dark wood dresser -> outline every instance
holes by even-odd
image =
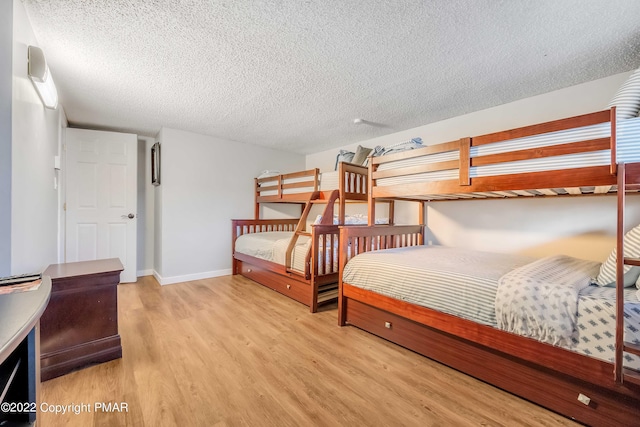
[[[123,267],[118,258],[50,265],[42,274],[51,277],[52,289],[50,302],[41,319],[40,327],[41,375],[42,382],[92,364],[104,362],[122,357],[121,341],[118,330],[117,289]]]

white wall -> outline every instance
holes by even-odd
[[[56,174],[54,168],[54,157],[59,154],[60,136],[60,127],[64,120],[64,113],[61,107],[55,110],[49,110],[44,107],[27,75],[27,45],[38,45],[23,5],[19,0],[13,0],[13,9],[12,121],[12,141],[11,210],[11,274],[18,274],[39,271],[58,260],[58,192],[54,185]],[[51,73],[55,80],[55,69]]]
[[[12,169],[11,165],[12,139],[12,98],[13,16],[13,2],[0,2],[0,277],[10,275],[11,269],[11,179]]]
[[[553,199],[483,200],[436,202],[430,203],[427,210],[428,239],[439,244],[490,251],[522,253],[537,256],[560,253],[602,262],[612,248],[615,229],[615,197],[574,197]],[[439,143],[596,111],[603,110],[630,73],[628,72],[453,118],[354,144],[344,148],[355,150],[358,145],[372,148],[378,145],[386,146],[420,136],[426,144]],[[322,170],[333,170],[337,149],[306,156],[306,168],[318,167]],[[415,223],[416,204],[407,203],[398,207],[398,223]],[[640,223],[640,199],[630,196],[627,227]]]
[[[157,278],[163,284],[231,274],[231,218],[252,218],[254,210],[254,178],[264,169],[279,169],[284,173],[304,169],[305,156],[283,152],[179,130],[163,128],[158,137],[161,144],[161,185],[155,189],[156,233],[154,266]]]
[[[155,139],[153,138],[138,136],[138,163],[137,167],[138,179],[137,193],[138,198],[137,203],[137,260],[138,276],[144,276],[153,274],[154,260],[154,195],[155,191],[154,187],[151,183],[151,170],[150,151]]]

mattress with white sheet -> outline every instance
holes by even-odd
[[[470,167],[470,178],[576,168],[610,165],[610,149],[590,152],[541,158]],[[609,138],[611,134],[611,124],[604,123],[497,142],[470,148],[470,158],[527,149],[546,147],[564,143],[584,141],[601,138]],[[640,162],[640,117],[617,120],[616,147],[617,162]],[[459,169],[446,170],[378,179],[376,185],[387,186],[410,183],[459,179]],[[446,161],[456,160],[460,157],[458,151],[433,154],[382,163],[377,170],[381,171],[429,164]]]
[[[361,253],[349,261],[343,273],[343,281],[351,285],[407,302],[450,314],[479,323],[497,328],[496,309],[499,280],[511,272],[538,261],[534,258],[518,255],[492,253],[437,246],[418,246]],[[615,289],[593,285],[584,285],[579,291],[577,301],[577,320],[570,344],[561,346],[575,352],[612,362],[614,355],[615,323]],[[637,288],[625,288],[625,340],[640,344],[640,301],[636,293]],[[625,366],[640,370],[640,358],[626,354]]]
[[[247,255],[282,265],[286,264],[286,254],[289,244],[294,233],[286,231],[274,231],[272,232],[265,232],[245,234],[238,237],[235,243],[235,251]],[[307,236],[299,236],[292,254],[291,268],[304,274],[306,258],[311,246],[311,238]],[[336,237],[333,242],[328,242],[327,246],[320,240],[320,247],[323,248],[326,246],[324,259],[319,259],[320,269],[324,264],[328,265],[333,262],[333,267],[331,271],[337,272],[338,268],[338,240]],[[333,247],[333,258],[331,255],[331,247]],[[319,236],[321,240],[324,236]]]

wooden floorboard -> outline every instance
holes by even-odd
[[[123,359],[89,367],[43,383],[41,387],[41,401],[49,405],[87,405],[74,412],[59,414],[44,412],[38,414],[39,426],[396,426],[457,426],[472,425],[495,426],[542,426],[575,425],[572,421],[353,327],[338,328],[336,304],[321,308],[320,313],[310,314],[307,307],[240,276],[229,276],[161,287],[150,275],[133,284],[118,286],[119,326],[123,349]],[[125,402],[129,412],[102,412],[93,410],[96,402]]]

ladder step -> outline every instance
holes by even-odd
[[[640,266],[640,258],[629,258],[625,257],[623,260],[624,264],[627,265]]]
[[[309,232],[303,231],[296,231],[295,234],[301,236],[306,236],[310,237],[313,235]]]
[[[338,297],[338,289],[334,289],[334,290],[327,291],[318,294],[317,301],[318,303],[322,303],[328,301],[339,298]]]
[[[631,383],[636,385],[640,385],[640,372],[628,368],[624,368],[623,371],[623,383]]]
[[[623,350],[626,352],[639,356],[640,356],[640,345],[638,344],[633,343],[629,342],[624,342]]]

